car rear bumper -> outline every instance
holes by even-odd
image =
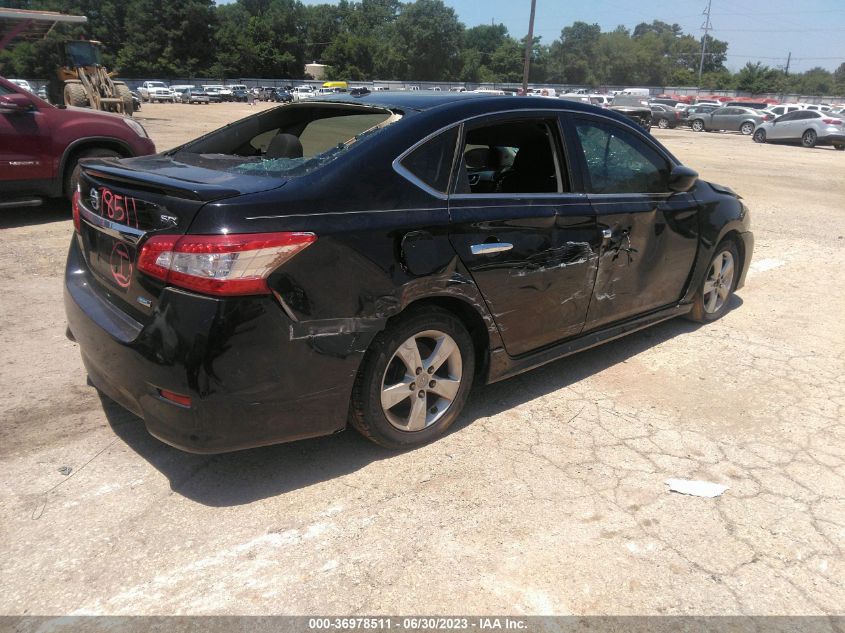
[[[840,144],[845,144],[845,132],[841,133],[835,133],[822,136],[821,135],[818,137],[817,144],[827,145]]]
[[[371,337],[353,333],[295,337],[296,326],[271,296],[216,299],[168,288],[163,291],[157,310],[147,324],[138,321],[111,303],[87,266],[74,239],[69,252],[65,279],[64,300],[69,332],[80,347],[83,362],[92,383],[113,400],[142,418],[149,432],[166,443],[188,452],[217,453],[329,434],[345,429],[352,384],[359,364]],[[181,406],[162,397],[161,389],[191,397],[191,406]]]

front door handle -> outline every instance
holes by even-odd
[[[513,248],[513,244],[500,242],[492,242],[488,243],[476,244],[471,245],[471,253],[474,255],[485,255],[508,251]]]

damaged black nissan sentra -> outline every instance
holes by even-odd
[[[747,208],[732,190],[702,181],[650,136],[621,115],[578,103],[540,98],[455,94],[406,94],[385,92],[316,99],[263,111],[160,155],[127,159],[99,159],[86,163],[74,202],[75,229],[66,269],[65,302],[70,336],[78,342],[91,383],[143,419],[150,434],[190,452],[219,452],[334,433],[350,424],[381,445],[396,448],[416,446],[443,434],[459,415],[473,382],[490,383],[681,314],[707,322],[724,315],[734,290],[742,285],[754,249]]]

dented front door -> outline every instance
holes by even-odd
[[[585,325],[586,332],[676,303],[682,298],[688,282],[698,246],[699,231],[698,204],[691,193],[677,193],[669,190],[668,182],[673,163],[645,137],[612,122],[585,117],[573,117],[574,136],[581,149],[572,151],[583,159],[584,186],[595,212],[602,243],[595,286]]]
[[[689,193],[677,193],[670,195],[647,194],[614,196],[590,195],[591,201],[596,211],[599,229],[604,235],[594,293],[587,317],[586,329],[590,330],[676,303],[684,294],[695,257],[698,240],[697,202]]]

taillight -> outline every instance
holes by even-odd
[[[271,272],[315,241],[316,237],[313,233],[297,232],[223,235],[163,235],[151,237],[142,247],[138,260],[139,270],[168,284],[208,294],[223,296],[265,294],[270,292],[267,279]]]
[[[79,204],[80,197],[81,195],[78,189],[72,194],[72,213],[74,228],[76,232],[81,232],[81,224]]]
[[[822,120],[824,124],[831,125],[842,125],[844,121],[837,119],[833,119],[825,118]]]

